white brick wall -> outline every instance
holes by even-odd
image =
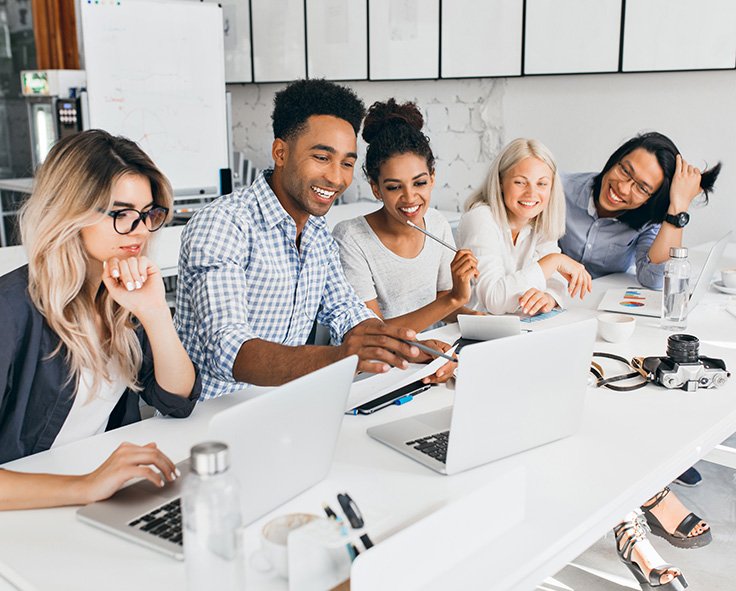
[[[359,82],[347,83],[368,106],[377,100],[384,100],[392,96],[400,101],[412,100],[421,108],[425,117],[425,133],[429,136],[437,160],[435,189],[433,195],[433,205],[443,209],[460,210],[464,201],[473,189],[483,181],[489,163],[503,144],[502,129],[502,110],[505,79],[419,81],[407,82]],[[272,138],[270,117],[274,94],[284,86],[280,84],[261,84],[231,86],[233,109],[233,134],[235,149],[241,151],[259,167],[265,167],[271,164],[270,150]],[[356,170],[354,181],[346,193],[345,201],[373,198],[362,171]],[[365,145],[361,138],[358,145],[361,156],[365,154]]]

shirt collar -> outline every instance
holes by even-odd
[[[258,175],[251,188],[259,206],[264,223],[269,230],[285,221],[291,225],[295,226],[294,220],[283,207],[277,196],[276,196],[268,182],[273,172],[273,169],[265,169]],[[316,216],[310,215],[305,225],[304,232],[309,228],[316,230],[326,227],[326,221],[324,216]]]

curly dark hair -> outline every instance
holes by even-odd
[[[617,218],[634,229],[639,229],[647,223],[661,223],[669,207],[670,201],[670,186],[675,173],[676,157],[680,152],[674,143],[669,137],[657,132],[648,132],[636,136],[630,139],[621,146],[611,155],[600,173],[594,178],[593,193],[595,201],[599,200],[603,176],[627,155],[636,149],[642,148],[655,156],[663,172],[664,177],[662,185],[648,200],[636,209],[626,211]],[[713,167],[702,172],[701,187],[705,194],[705,201],[707,204],[709,195],[713,191],[715,182],[721,170],[720,162]]]
[[[274,109],[272,115],[274,137],[284,140],[291,139],[303,131],[309,117],[315,115],[330,115],[347,121],[353,128],[357,137],[365,112],[364,104],[351,89],[322,79],[311,79],[292,82],[284,89],[276,93],[274,100]]]
[[[396,155],[410,153],[425,159],[429,172],[434,173],[435,159],[428,137],[421,132],[424,120],[415,103],[411,102],[399,104],[392,98],[385,102],[376,102],[370,107],[365,120],[362,136],[368,145],[363,171],[369,180],[378,183],[380,168],[387,160]]]

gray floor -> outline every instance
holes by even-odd
[[[713,542],[704,548],[689,550],[675,548],[659,537],[650,536],[654,545],[665,560],[681,569],[689,584],[689,589],[700,591],[733,591],[736,587],[736,471],[707,462],[701,461],[696,466],[703,476],[703,483],[691,489],[673,484],[672,489],[692,511],[704,518],[711,526],[713,533]],[[621,591],[625,589],[639,589],[634,578],[619,560],[616,553],[613,534],[609,533],[538,589],[548,591]],[[724,443],[736,448],[736,434]]]

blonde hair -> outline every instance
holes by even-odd
[[[29,281],[29,296],[60,340],[52,356],[65,349],[65,359],[70,370],[67,382],[78,380],[82,369],[90,370],[94,378],[93,390],[98,387],[100,378],[111,379],[111,367],[130,388],[140,390],[137,378],[142,363],[142,351],[135,332],[131,314],[115,302],[103,285],[94,296],[84,289],[89,258],[81,239],[80,229],[99,222],[112,205],[112,184],[127,173],[141,175],[149,179],[154,203],[171,209],[173,198],[170,184],[145,153],[133,141],[98,130],[89,130],[62,140],[54,146],[36,175],[33,193],[20,213],[20,226],[22,241],[28,253]],[[102,323],[101,335],[96,323],[97,316]]]
[[[531,222],[533,229],[545,240],[557,241],[565,232],[565,199],[561,181],[554,158],[548,148],[537,140],[532,139],[518,138],[509,143],[494,160],[484,184],[470,196],[465,205],[466,212],[479,204],[487,204],[490,208],[492,216],[502,228],[509,225],[502,189],[502,180],[509,170],[521,161],[529,157],[536,158],[549,166],[553,173],[552,183],[549,202],[546,208]]]

